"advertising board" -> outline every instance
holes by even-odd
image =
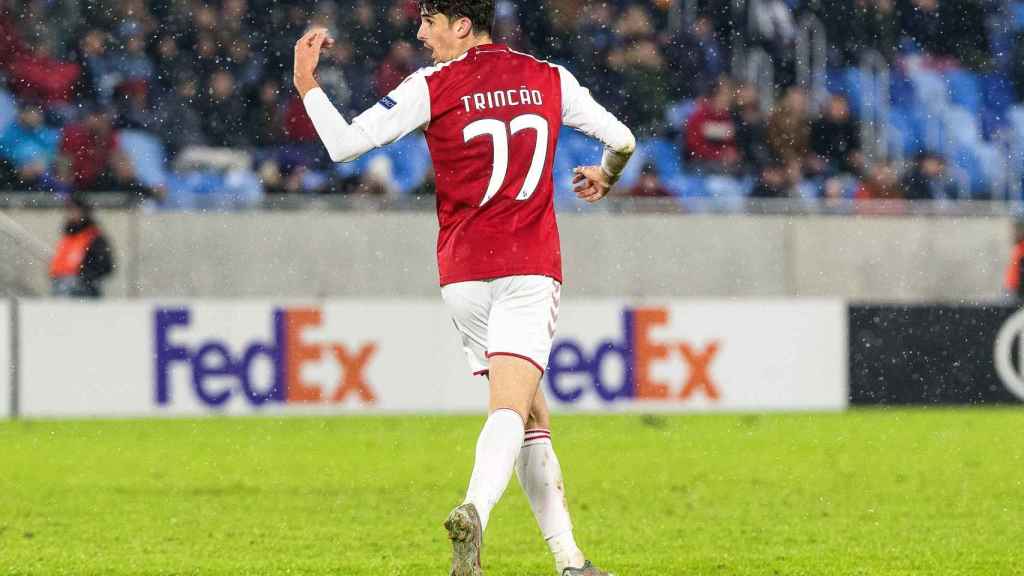
[[[778,301],[687,301],[640,307],[606,301],[566,305],[559,314],[559,328],[544,381],[549,401],[558,407],[591,410],[626,409],[683,411],[690,410],[838,410],[846,407],[846,307],[839,301]]]
[[[467,411],[486,406],[487,382],[473,378],[465,371],[458,339],[442,306],[431,303],[383,302],[350,302],[284,305],[262,302],[196,302],[174,303],[132,302],[93,304],[38,302],[24,305],[21,329],[24,416],[121,416],[378,411],[382,412]]]
[[[27,417],[118,417],[213,414],[395,412],[482,412],[487,404],[487,380],[471,375],[449,314],[441,302],[423,301],[338,301],[286,304],[261,301],[124,302],[84,303],[58,301],[25,302],[20,310],[21,413]],[[839,301],[683,302],[635,308],[615,301],[592,301],[563,306],[549,367],[541,383],[555,411],[820,410],[837,410],[846,407],[846,309]]]
[[[883,404],[971,404],[1016,403],[1024,400],[1024,310],[1002,305],[921,305],[917,306],[852,306],[850,310],[850,372],[851,402],[860,405]]]

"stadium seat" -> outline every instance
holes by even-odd
[[[1008,127],[1009,121],[1008,114],[1009,108],[1013,103],[1015,97],[1010,79],[1003,73],[990,73],[982,76],[983,109],[981,119],[983,134],[986,139],[991,139],[995,133]]]
[[[394,183],[402,195],[408,195],[424,181],[430,169],[430,158],[425,139],[420,135],[413,135],[395,142],[385,148],[385,153],[392,159],[392,175]]]
[[[963,70],[955,69],[946,73],[945,77],[950,97],[950,101],[955,105],[961,106],[977,117],[982,109],[983,100],[981,90],[981,82],[976,74]]]
[[[674,192],[683,199],[706,199],[709,195],[706,185],[705,178],[690,173],[686,173],[675,183],[677,188]]]
[[[573,167],[572,160],[565,148],[560,143],[555,152],[553,167],[553,177],[556,195],[562,190],[571,187],[571,172]]]
[[[696,100],[685,100],[676,103],[670,106],[666,110],[665,119],[667,123],[674,131],[678,132],[684,129],[685,124],[697,106]]]
[[[598,141],[583,134],[573,129],[563,128],[559,136],[559,148],[564,146],[570,158],[574,165],[591,165],[599,162],[604,147]]]
[[[1009,107],[1015,100],[1012,83],[1009,77],[1002,73],[991,73],[982,76],[982,81],[984,101],[985,107],[998,115],[1004,115]]]
[[[1012,2],[1011,8],[1012,16],[1012,26],[1015,31],[1019,31],[1024,30],[1024,2]]]
[[[748,192],[742,180],[738,178],[729,176],[709,176],[705,178],[705,186],[709,197],[715,199],[718,204],[723,205],[728,205],[732,208],[739,209]]]
[[[120,145],[132,164],[140,183],[150,187],[158,187],[165,186],[167,182],[167,171],[164,164],[166,156],[163,144],[156,136],[139,130],[122,130],[120,134]]]
[[[200,199],[213,193],[221,180],[214,172],[194,171],[188,172],[173,172],[169,174],[167,181],[167,196],[160,207],[171,210],[196,210],[200,205]]]
[[[890,149],[898,149],[898,155],[904,157],[912,156],[924,148],[922,127],[912,111],[898,107],[892,107],[889,112],[888,122],[889,126],[888,136]]]
[[[251,208],[259,204],[263,196],[262,184],[254,172],[242,170],[235,170],[224,173],[209,171],[195,171],[177,174],[170,174],[167,180],[168,195],[161,208],[175,210],[225,210]]]
[[[650,158],[654,163],[659,177],[663,180],[672,180],[682,176],[682,164],[681,151],[678,145],[670,140],[659,138],[655,138],[647,141],[647,149]]]
[[[3,133],[7,128],[16,118],[18,110],[16,101],[10,93],[5,90],[0,90],[0,133]]]
[[[989,180],[975,150],[966,146],[959,146],[951,155],[950,164],[961,170],[966,174],[967,178],[968,189],[962,192],[970,195],[964,199],[971,197],[983,195],[989,184]]]
[[[892,106],[907,107],[916,106],[914,87],[907,75],[897,68],[891,71],[890,94],[890,102]]]
[[[981,142],[981,132],[979,118],[968,110],[958,106],[952,106],[945,110],[943,117],[947,131],[946,137],[950,140],[968,146],[973,146]]]
[[[974,151],[985,179],[985,189],[975,192],[975,199],[983,197],[990,198],[994,192],[1000,194],[1003,192],[992,190],[997,183],[1005,181],[1007,155],[1005,149],[993,144],[983,142],[976,147]]]
[[[920,68],[912,68],[908,74],[910,81],[914,88],[917,102],[930,110],[940,110],[946,107],[949,101],[946,83],[940,75],[933,71]]]
[[[1011,126],[1020,136],[1024,137],[1024,105],[1019,104],[1011,107],[1008,112],[1008,118]]]

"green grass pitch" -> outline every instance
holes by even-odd
[[[1011,409],[862,410],[839,414],[644,416],[555,416],[553,439],[563,465],[578,540],[590,557],[621,575],[1024,575],[1024,411]],[[461,501],[482,417],[407,417],[263,418],[139,421],[11,422],[0,424],[0,574],[421,575],[446,575],[450,549],[441,525],[450,508]],[[553,565],[515,479],[495,511],[485,540],[484,565],[488,576],[553,575]]]

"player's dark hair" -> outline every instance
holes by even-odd
[[[461,17],[466,17],[471,21],[473,32],[479,34],[483,33],[492,34],[495,13],[494,0],[419,0],[420,13],[428,15],[442,14],[450,20],[454,20]]]

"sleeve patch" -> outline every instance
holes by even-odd
[[[385,95],[379,102],[380,105],[389,110],[393,108],[397,105],[397,102],[390,97]]]

